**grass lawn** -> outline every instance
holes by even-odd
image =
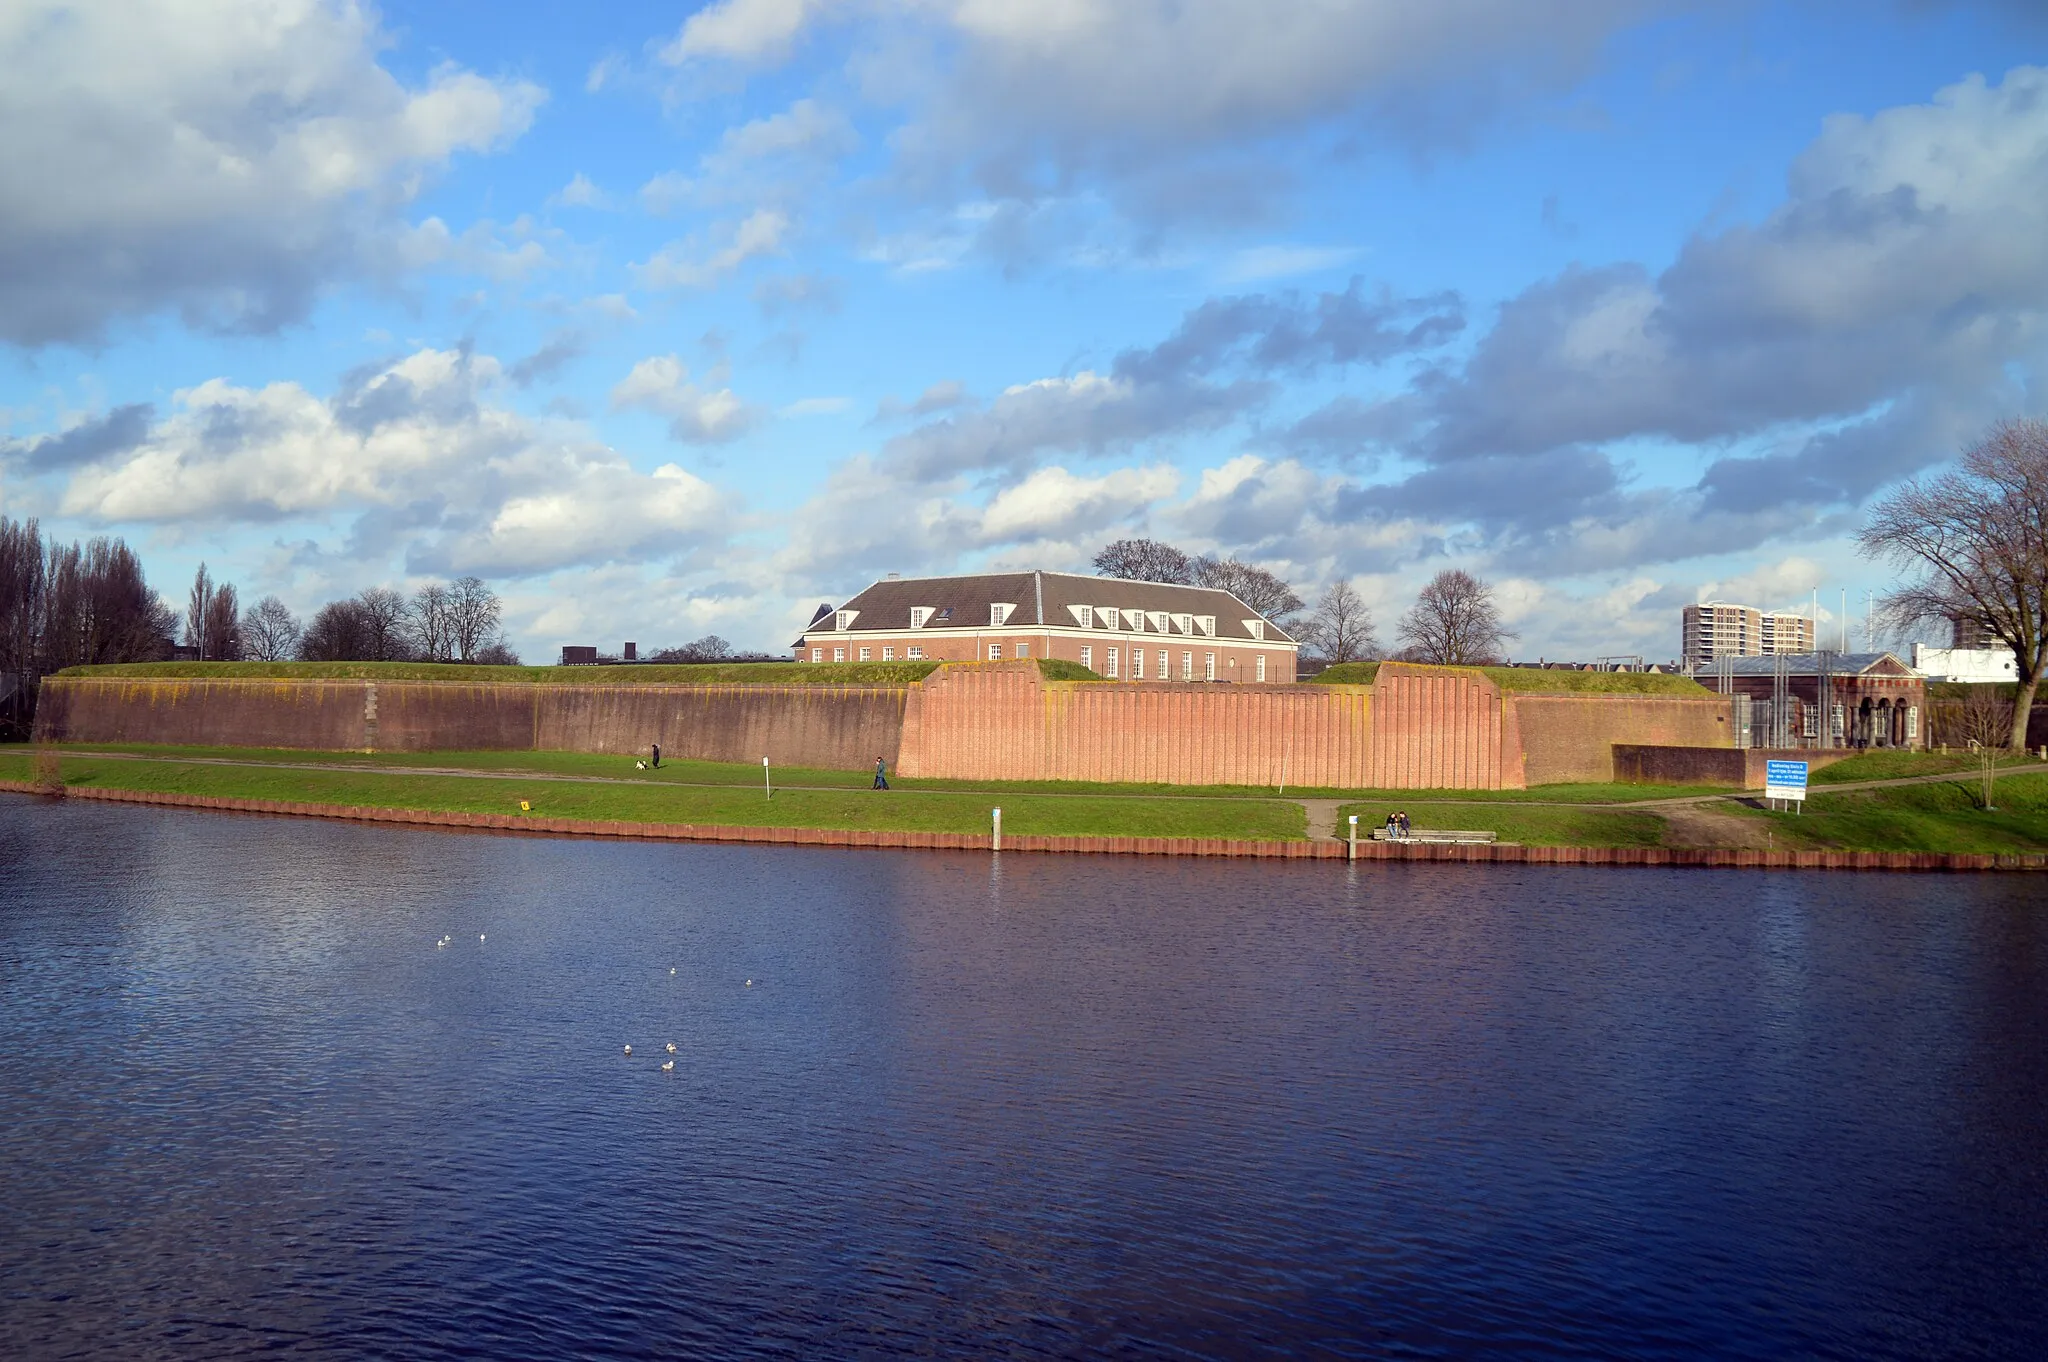
[[[562,780],[539,776],[471,777],[386,774],[378,771],[324,769],[311,763],[285,768],[110,759],[72,752],[62,760],[66,785],[442,811],[516,813],[521,799],[546,816],[599,820],[979,833],[989,829],[991,801],[986,795],[940,791],[782,790],[770,801],[753,785],[696,786]],[[1005,830],[1015,835],[1111,835],[1298,840],[1306,837],[1305,815],[1293,801],[1207,798],[1101,799],[1003,796]],[[0,753],[0,779],[28,780],[28,751],[20,747]]]
[[[2003,775],[1996,784],[1994,811],[1979,807],[1979,785],[1974,777],[1928,784],[1832,794],[1811,792],[1802,814],[1780,813],[1729,804],[1729,809],[1770,823],[1776,845],[1794,848],[1973,853],[2041,852],[2048,849],[2048,777]]]
[[[153,662],[74,667],[61,671],[58,676],[90,678],[147,678],[209,680],[263,679],[481,682],[519,684],[870,684],[899,685],[925,678],[941,664],[935,661],[819,664],[788,662],[750,663],[646,664],[603,666],[502,666],[450,663],[388,662]]]
[[[634,757],[602,754],[522,751],[415,752],[347,752],[208,746],[92,744],[67,746],[66,753],[119,752],[143,756],[319,765],[430,767],[758,787],[763,779],[759,765],[665,759],[660,770],[637,770]],[[1067,796],[1110,795],[1125,797],[1254,799],[1274,797],[1274,787],[1210,786],[1042,781],[974,781],[902,778],[891,772],[891,784],[903,789],[975,791],[1008,796],[1035,793]],[[1523,790],[1441,792],[1437,802],[1612,803],[1713,793],[1734,787],[1657,786],[1600,783],[1544,786]],[[866,789],[872,772],[776,766],[773,773],[776,785]],[[1289,786],[1286,798],[1402,799],[1417,792]]]
[[[1340,808],[1338,826],[1345,826],[1344,819],[1354,813],[1359,816],[1361,838],[1371,826],[1383,826],[1390,811],[1407,811],[1412,825],[1418,828],[1492,830],[1500,841],[1536,846],[1634,847],[1660,845],[1665,829],[1665,819],[1653,813],[1592,807],[1585,808],[1424,802],[1405,797],[1367,804],[1348,804]]]
[[[1865,781],[1977,771],[1978,757],[1968,751],[1932,752],[1885,749],[1869,751],[1811,772],[1809,786],[1830,785]],[[2041,768],[2045,765],[2037,758],[2016,753],[2007,753],[2000,756],[2000,768]]]

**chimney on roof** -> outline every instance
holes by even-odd
[[[632,662],[637,660],[637,644],[633,641],[626,641],[623,645],[623,661]]]
[[[896,572],[890,572],[885,575],[888,580],[900,580],[900,574]]]

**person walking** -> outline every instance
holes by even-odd
[[[658,742],[651,745],[652,768],[658,769],[661,763],[661,750]]]
[[[885,774],[885,761],[883,757],[878,756],[876,760],[873,788],[880,790],[889,790],[889,786]]]

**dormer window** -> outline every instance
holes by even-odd
[[[1144,627],[1144,619],[1143,612],[1132,610],[1123,610],[1121,614],[1123,619],[1123,626],[1126,630],[1134,632],[1142,631]]]
[[[1156,633],[1166,633],[1169,629],[1169,616],[1163,612],[1146,612],[1145,617],[1148,622],[1149,630]]]
[[[1067,609],[1077,625],[1084,628],[1091,626],[1091,607],[1080,605],[1068,605]]]
[[[1118,617],[1118,610],[1113,607],[1095,606],[1096,627],[1113,629],[1117,627]]]
[[[1262,619],[1246,619],[1241,622],[1252,639],[1263,641],[1266,621]]]
[[[991,626],[1003,626],[1017,607],[1012,603],[993,603],[990,607],[990,616]]]
[[[914,629],[924,628],[933,613],[932,607],[913,607],[910,611],[910,626]]]
[[[1215,616],[1194,616],[1195,626],[1199,633],[1212,638],[1215,634]]]
[[[1172,625],[1174,630],[1184,635],[1192,632],[1192,615],[1176,613],[1171,616]]]
[[[843,632],[850,629],[860,611],[842,609],[835,612],[835,630]]]

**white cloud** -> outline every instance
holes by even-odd
[[[250,390],[217,378],[176,393],[173,412],[131,446],[72,472],[61,499],[61,512],[97,522],[215,523],[295,521],[321,524],[337,513],[355,515],[351,551],[369,555],[401,547],[416,570],[533,574],[571,564],[666,557],[719,536],[730,510],[721,492],[671,464],[645,475],[575,425],[535,421],[486,400],[502,371],[495,358],[456,351],[426,350],[352,376],[326,401],[288,381]]]
[[[1097,478],[1079,477],[1058,466],[1043,468],[994,496],[981,516],[980,535],[984,542],[1001,542],[1040,538],[1066,537],[1080,531],[1095,530],[1142,511],[1176,493],[1180,477],[1170,466],[1154,466],[1120,469]]]
[[[194,324],[266,331],[303,315],[320,286],[332,278],[393,268],[397,212],[429,175],[461,152],[494,150],[524,132],[546,93],[527,81],[488,79],[450,65],[435,69],[422,87],[406,88],[376,63],[386,40],[369,9],[353,1],[243,0],[199,13],[177,0],[26,0],[0,15],[0,336],[21,344],[92,340],[113,320],[175,308]]]
[[[1356,259],[1361,253],[1356,247],[1318,247],[1290,244],[1277,244],[1249,248],[1236,252],[1225,261],[1218,274],[1220,282],[1231,285],[1260,282],[1320,272],[1340,267]]]
[[[676,356],[672,354],[642,359],[610,393],[614,408],[647,410],[669,418],[671,437],[686,443],[718,443],[735,439],[763,419],[760,409],[741,400],[729,387],[701,388],[690,381],[689,368]]]
[[[719,0],[692,15],[662,54],[666,61],[679,62],[692,58],[709,57],[751,61],[777,58],[784,55],[805,24],[823,6],[819,0]]]
[[[701,242],[672,242],[643,264],[633,264],[628,267],[641,287],[659,289],[711,287],[752,259],[781,253],[791,221],[779,210],[763,209],[755,212],[727,231],[725,244],[705,254]]]
[[[583,172],[577,172],[565,186],[548,198],[547,205],[551,207],[575,207],[595,209],[608,209],[614,206],[609,196],[602,191]]]

